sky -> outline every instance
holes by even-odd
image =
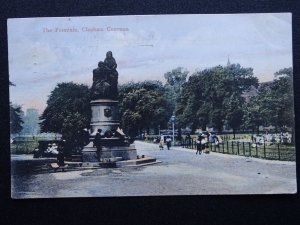
[[[254,69],[254,76],[258,77],[260,82],[271,81],[274,77],[274,73],[280,69],[292,66],[292,22],[290,13],[266,13],[262,14],[224,14],[128,16],[37,18],[8,19],[9,80],[17,86],[10,86],[10,101],[14,104],[21,105],[23,109],[36,108],[41,114],[46,106],[46,102],[50,93],[58,83],[71,81],[92,86],[92,72],[97,66],[98,62],[104,60],[107,51],[112,51],[118,66],[119,80],[120,85],[129,81],[160,80],[165,83],[164,74],[180,66],[187,69],[190,73],[219,65],[226,65],[229,57],[231,63],[238,63],[243,67],[250,67]]]

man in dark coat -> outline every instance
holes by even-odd
[[[57,162],[58,166],[65,166],[64,155],[63,151],[63,147],[61,143],[58,144],[58,149]]]
[[[167,149],[170,150],[171,144],[171,137],[169,136],[168,135],[166,139]]]
[[[102,138],[101,134],[102,130],[100,129],[99,128],[97,132],[93,143],[94,143],[94,147],[98,148],[97,149],[97,157],[98,161],[100,161],[102,150],[102,142],[101,138]]]
[[[196,143],[197,149],[196,154],[200,153],[199,154],[199,156],[202,152],[202,147],[203,149],[202,144],[203,143],[201,143],[204,138],[201,133],[200,135],[199,133]]]
[[[186,144],[188,147],[188,149],[191,145],[191,137],[189,132],[186,136],[185,141],[186,139]]]

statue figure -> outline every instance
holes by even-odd
[[[115,59],[114,59],[111,51],[106,52],[106,57],[103,63],[101,60],[98,64],[98,68],[94,69],[93,71],[93,75],[92,96],[91,95],[92,100],[94,100],[103,98],[112,99],[114,100],[118,98],[118,87],[117,89],[118,81],[118,74],[117,69],[116,71],[117,65]]]

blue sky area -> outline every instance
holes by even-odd
[[[282,68],[292,66],[292,38],[291,13],[270,13],[266,14],[239,14],[195,15],[126,16],[92,17],[40,18],[8,19],[9,74],[10,80],[17,85],[9,88],[12,103],[22,105],[23,110],[33,107],[42,112],[46,106],[48,96],[57,83],[72,81],[89,85],[92,85],[92,70],[97,67],[98,62],[104,60],[107,51],[112,51],[118,65],[119,83],[124,83],[129,81],[158,80],[165,81],[163,74],[179,66],[186,68],[190,73],[217,65],[226,65],[229,55],[231,63],[239,63],[244,67],[252,67],[260,82],[272,80],[275,72]]]

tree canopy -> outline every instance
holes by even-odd
[[[10,102],[10,133],[12,134],[16,134],[21,132],[23,128],[22,124],[24,123],[22,119],[23,112],[21,108],[21,106],[16,105],[12,105]]]
[[[164,78],[166,79],[166,83],[164,86],[164,98],[166,99],[167,105],[167,113],[166,117],[169,119],[177,109],[177,103],[182,91],[183,84],[186,82],[189,72],[186,68],[178,67],[164,74]],[[179,133],[181,132],[180,127],[179,125],[178,128]]]
[[[219,66],[196,72],[190,77],[187,83],[183,85],[183,90],[178,102],[178,107],[176,113],[178,120],[181,125],[191,127],[193,131],[198,127],[205,129],[206,126],[214,127],[221,131],[222,131],[224,125],[229,125],[232,129],[236,129],[241,125],[242,111],[241,109],[245,99],[241,96],[243,92],[249,89],[252,85],[257,86],[258,82],[257,78],[253,76],[253,68],[244,68],[237,64],[231,64],[225,67]]]
[[[10,101],[10,133],[12,134],[16,134],[21,132],[23,128],[22,124],[24,123],[22,116],[24,113],[22,110],[21,106],[17,105],[13,105]],[[9,82],[9,86],[16,86],[15,84],[10,81]]]
[[[124,127],[127,134],[131,136],[135,136],[145,128],[148,132],[150,128],[157,129],[158,125],[162,125],[163,126],[166,122],[166,101],[163,95],[164,93],[164,89],[162,83],[158,81],[146,81],[142,82],[136,83],[131,82],[120,86],[119,95],[120,104],[119,105],[122,127]]]
[[[76,84],[72,82],[68,83],[59,83],[54,89],[51,93],[47,101],[47,106],[40,118],[42,120],[40,124],[42,132],[54,132],[61,133],[64,139],[71,141],[76,132],[85,128],[89,127],[91,113],[90,108],[90,92],[88,86],[80,84]]]
[[[260,125],[268,126],[271,125],[275,126],[276,130],[281,131],[285,131],[287,127],[292,127],[294,122],[293,103],[293,97],[292,68],[284,68],[275,73],[275,77],[274,81],[259,90],[258,95],[251,98],[245,109],[246,109],[247,113],[244,120],[246,127],[250,127],[257,130]]]

